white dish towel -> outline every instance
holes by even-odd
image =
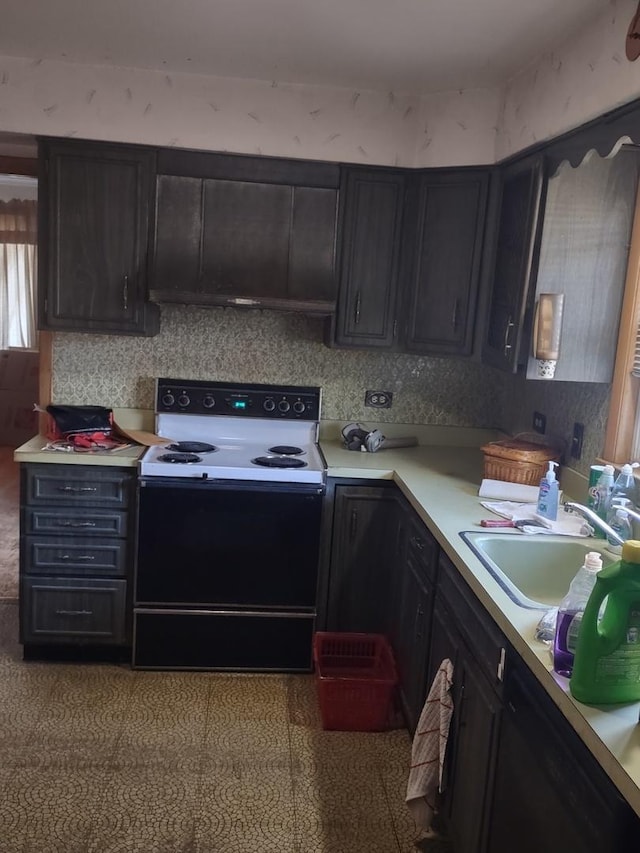
[[[453,708],[451,692],[453,681],[453,664],[448,658],[441,662],[424,705],[413,740],[411,761],[406,800],[418,829],[423,832],[429,832],[435,809],[436,795],[441,786],[445,752]]]

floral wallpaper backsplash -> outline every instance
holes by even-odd
[[[55,334],[53,357],[53,401],[59,403],[153,409],[154,379],[158,377],[228,381],[315,385],[323,387],[323,417],[327,419],[483,427],[491,428],[500,425],[504,404],[505,376],[469,360],[432,358],[380,352],[333,349],[323,345],[323,320],[295,314],[230,308],[202,308],[164,305],[162,311],[160,334],[152,338],[74,334]],[[364,396],[367,389],[391,390],[394,396],[391,410],[364,408]]]

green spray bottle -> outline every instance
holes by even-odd
[[[576,646],[573,671],[570,681],[570,692],[577,700],[589,704],[613,704],[640,700],[640,541],[628,540],[623,544],[621,560],[600,570],[583,615]],[[600,619],[599,612],[606,598],[606,603]]]

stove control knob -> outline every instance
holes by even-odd
[[[168,392],[163,395],[162,400],[162,405],[169,407],[175,404],[175,398],[171,392]]]
[[[285,398],[278,403],[278,410],[282,413],[287,413],[290,409],[290,404]]]
[[[303,401],[299,400],[293,404],[293,409],[296,414],[303,414],[306,408],[305,404]]]
[[[275,401],[271,398],[268,398],[264,401],[263,408],[266,412],[273,412],[276,407]]]
[[[178,397],[178,405],[183,408],[184,408],[188,407],[190,403],[190,399],[185,392]]]
[[[214,397],[210,394],[206,394],[203,399],[203,404],[204,408],[209,409],[213,408],[215,405],[215,401]]]

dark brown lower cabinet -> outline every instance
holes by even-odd
[[[330,573],[330,630],[386,632],[392,643],[398,669],[401,706],[409,732],[413,734],[428,690],[443,659],[453,662],[453,713],[444,766],[440,816],[454,853],[539,853],[545,851],[568,853],[609,853],[640,848],[640,821],[525,663],[515,651],[414,510],[395,488],[336,484],[333,511],[333,534]]]
[[[615,853],[639,848],[640,830],[637,817],[616,790],[601,768],[523,664],[515,664],[507,674],[505,702],[498,747],[492,803],[488,819],[488,837],[487,850],[491,853],[511,853],[515,848],[521,853],[538,853],[542,850],[555,850],[573,853]]]
[[[438,548],[436,541],[409,506],[403,510],[398,545],[398,556],[393,570],[396,594],[392,625],[390,631],[398,671],[400,704],[409,732],[415,731],[427,692],[429,645],[431,635]]]
[[[440,559],[438,582],[433,618],[429,664],[429,678],[433,679],[442,661],[448,658],[453,663],[453,682],[452,697],[454,708],[447,747],[443,785],[441,811],[455,853],[479,853],[484,849],[485,817],[491,796],[492,770],[502,709],[500,676],[505,647],[504,638],[484,615],[455,568],[443,554]]]
[[[109,649],[129,647],[131,640],[131,584],[135,538],[135,471],[108,466],[52,464],[22,464],[21,470],[20,615],[20,631],[25,657],[54,656],[64,647],[68,653],[89,647]]]
[[[397,532],[397,499],[395,489],[375,486],[336,485],[335,489],[332,542],[327,615],[327,630],[385,633],[388,619],[392,569]]]

